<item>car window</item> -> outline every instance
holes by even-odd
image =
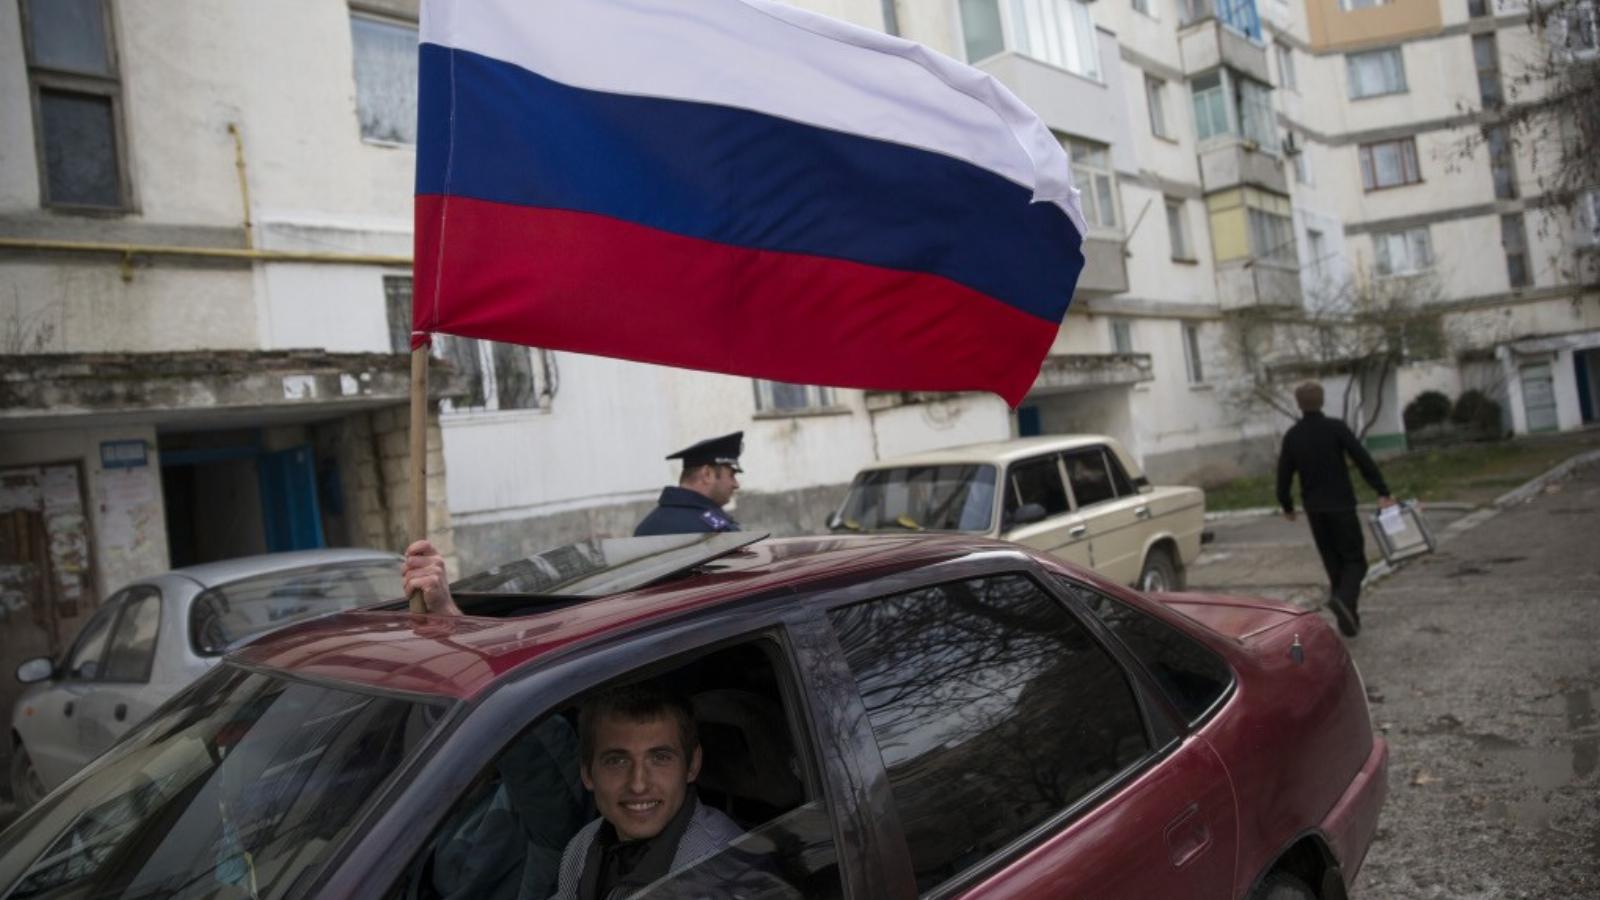
[[[1104,448],[1104,457],[1107,463],[1117,497],[1125,497],[1137,493],[1137,489],[1127,474],[1115,452]]]
[[[398,561],[378,560],[352,563],[328,563],[260,574],[209,588],[196,597],[190,607],[190,636],[195,651],[202,655],[219,655],[240,642],[294,622],[399,597],[404,593]]]
[[[282,897],[292,895],[313,875],[442,718],[443,707],[412,700],[363,694],[220,666],[138,728],[77,778],[25,813],[7,834],[10,840],[0,858],[0,885],[9,885],[8,900],[38,897]]]
[[[857,475],[841,512],[844,527],[854,530],[922,529],[940,531],[988,531],[993,518],[995,486],[995,467],[986,465],[950,464],[905,467],[867,471]]]
[[[1074,498],[1079,509],[1115,498],[1116,494],[1102,450],[1098,447],[1084,450],[1069,451],[1064,456]]]
[[[1042,506],[1047,517],[1067,512],[1069,508],[1067,494],[1061,480],[1056,454],[1045,457],[1022,461],[1010,466],[1007,477],[1007,490],[1005,510],[1008,522],[1021,506],[1032,503]]]
[[[112,624],[127,592],[123,591],[110,598],[83,627],[75,641],[67,662],[66,673],[69,678],[84,680],[93,680],[99,677],[109,635]]]
[[[111,635],[103,680],[125,682],[148,682],[152,668],[161,613],[161,593],[153,588],[135,588],[124,603],[122,615]]]
[[[1232,670],[1218,654],[1174,627],[1133,607],[1062,576],[1059,581],[1113,631],[1156,680],[1178,711],[1191,724],[1198,722],[1228,690],[1233,681]]]
[[[733,821],[732,836],[691,866],[666,873],[632,896],[642,898],[753,896],[837,900],[843,896],[830,816],[809,764],[809,743],[792,730],[800,720],[786,712],[777,665],[782,652],[774,641],[763,639],[702,655],[648,678],[691,703],[703,760],[693,791],[696,801]],[[593,795],[583,787],[578,710],[587,694],[559,705],[526,728],[472,781],[388,895],[391,899],[432,900],[449,897],[544,898],[554,893],[562,876],[561,861],[570,841],[599,816]]]
[[[941,585],[833,610],[830,616],[867,709],[909,847],[919,890],[926,892],[962,874],[1064,810],[1144,757],[1151,747],[1132,686],[1117,662],[1064,607],[1025,575],[1006,575]]]

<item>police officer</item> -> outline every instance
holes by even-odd
[[[678,486],[664,488],[655,509],[642,520],[634,531],[635,536],[687,533],[740,531],[740,526],[722,508],[739,488],[737,475],[741,473],[738,458],[742,450],[743,433],[742,431],[701,441],[665,458],[683,460],[683,470]]]

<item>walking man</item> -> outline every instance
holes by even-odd
[[[1296,516],[1291,487],[1294,476],[1299,475],[1302,506],[1332,587],[1328,604],[1344,636],[1355,636],[1360,630],[1358,604],[1360,588],[1367,571],[1362,528],[1356,512],[1356,499],[1348,471],[1347,458],[1354,461],[1366,481],[1378,495],[1380,509],[1395,504],[1375,462],[1344,421],[1323,415],[1324,391],[1320,384],[1308,381],[1295,389],[1295,398],[1303,417],[1285,434],[1278,464],[1277,497],[1286,518],[1292,522]]]
[[[740,531],[740,525],[725,512],[724,507],[739,488],[737,476],[742,472],[738,459],[742,450],[741,431],[703,441],[665,457],[684,461],[678,486],[665,486],[655,508],[636,527],[634,536],[644,536],[687,533]]]

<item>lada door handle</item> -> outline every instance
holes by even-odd
[[[118,703],[114,709],[114,718],[119,722],[126,721],[128,709],[126,703]]]
[[[1071,538],[1075,539],[1084,537],[1087,533],[1087,527],[1084,525],[1078,525],[1070,529],[1068,533]]]
[[[1144,519],[1149,519],[1151,516],[1151,512],[1147,506],[1142,506],[1135,509],[1135,514],[1137,518]]]
[[[63,716],[69,718],[73,715],[75,706],[73,702],[69,701],[65,705],[63,709]]]

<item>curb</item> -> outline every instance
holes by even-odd
[[[1448,540],[1493,518],[1509,506],[1526,502],[1538,494],[1550,483],[1565,477],[1574,469],[1592,462],[1600,461],[1600,450],[1579,453],[1497,498],[1489,504],[1446,526],[1437,537],[1440,547]],[[1399,565],[1392,565],[1385,561],[1379,561],[1370,568],[1362,583],[1363,589],[1400,569],[1409,560],[1402,560]],[[1432,504],[1433,508],[1446,508],[1447,504]],[[1453,504],[1463,508],[1472,508],[1465,504]]]
[[[1225,510],[1205,513],[1203,518],[1206,522],[1276,515],[1282,514],[1278,507],[1255,507],[1235,510]],[[1465,512],[1477,509],[1477,505],[1460,502],[1435,502],[1423,504],[1425,509],[1432,509]],[[1369,511],[1377,509],[1375,505],[1366,504],[1357,507],[1358,511]],[[1600,451],[1594,451],[1595,458],[1600,459]],[[1493,502],[1497,504],[1501,502],[1502,498]],[[1526,485],[1515,490],[1521,491]]]

